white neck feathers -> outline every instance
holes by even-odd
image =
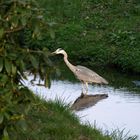
[[[74,72],[75,70],[75,66],[71,64],[68,60],[68,56],[66,52],[65,51],[62,53],[64,56],[64,61],[71,71]]]

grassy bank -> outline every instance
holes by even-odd
[[[10,129],[10,133],[8,129],[8,133],[13,137],[9,137],[13,140],[18,140],[16,139],[25,140],[74,140],[111,140],[110,136],[106,136],[104,135],[98,130],[86,125],[82,125],[79,123],[79,119],[71,112],[69,108],[58,101],[54,102],[47,102],[44,100],[35,97],[34,102],[33,100],[31,109],[26,117],[26,124],[23,130],[20,129],[15,132]]]
[[[108,133],[104,134],[96,128],[92,128],[91,126],[87,125],[81,125],[78,118],[70,111],[69,107],[65,105],[61,102],[60,101],[50,102],[51,101],[47,102],[46,101],[35,96],[32,102],[31,108],[27,115],[24,117],[26,121],[22,124],[22,130],[21,128],[16,130],[16,131],[12,129],[7,127],[7,131],[9,135],[9,138],[13,140],[19,140],[17,139],[24,140],[136,140],[136,137],[129,137],[123,134],[123,132],[119,131],[120,130],[115,131],[111,134]]]
[[[117,129],[112,132],[107,131],[103,133],[102,131],[95,127],[91,127],[90,125],[84,125],[80,124],[80,122],[79,118],[75,116],[75,114],[71,111],[69,106],[58,100],[51,102],[53,101],[46,101],[43,99],[36,96],[30,91],[26,88],[20,88],[20,91],[12,97],[9,94],[5,96],[0,96],[0,131],[0,139],[5,140],[137,140],[137,136],[129,136],[129,134]],[[4,102],[4,98],[10,99],[6,102]],[[10,98],[12,98],[11,102]],[[94,115],[93,118],[94,120]]]
[[[52,21],[52,25],[55,21],[59,27],[55,29],[55,37],[53,40],[46,37],[42,40],[41,44],[48,47],[52,50],[60,47],[65,49],[68,53],[70,58],[73,62],[79,63],[84,63],[84,65],[93,66],[110,66],[117,67],[121,71],[127,71],[140,72],[140,31],[139,33],[140,4],[138,0],[125,1],[121,0],[104,0],[106,1],[101,0],[97,1],[98,0],[87,0],[83,1],[79,0],[58,1],[54,0],[48,1],[43,0],[45,1],[40,1],[40,4],[46,9],[45,13],[48,21]],[[54,37],[53,31],[50,30],[52,37]]]

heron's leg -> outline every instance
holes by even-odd
[[[89,83],[85,82],[86,92],[86,96],[88,92],[88,84]]]
[[[84,94],[84,83],[82,81],[82,94]]]

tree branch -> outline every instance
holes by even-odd
[[[7,33],[5,34],[10,33],[16,32],[21,30],[26,26],[21,26],[10,30],[8,30],[3,33]]]

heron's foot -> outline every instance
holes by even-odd
[[[86,95],[82,92],[80,97],[84,97]]]
[[[88,95],[86,94],[88,93],[84,93],[82,92],[80,97],[82,98]]]

